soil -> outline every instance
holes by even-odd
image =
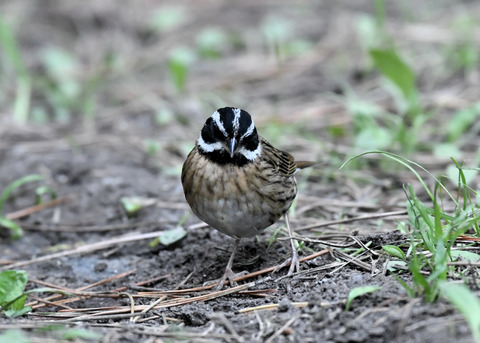
[[[1,213],[8,215],[35,204],[35,190],[42,185],[50,186],[62,203],[35,211],[16,220],[25,232],[18,240],[11,237],[8,230],[0,230],[0,269],[27,270],[29,277],[27,288],[53,287],[91,294],[62,296],[70,302],[46,301],[50,293],[32,294],[27,301],[35,310],[15,320],[0,316],[0,332],[17,327],[35,342],[47,342],[49,338],[60,339],[57,332],[37,329],[55,323],[99,333],[103,342],[159,342],[164,341],[235,342],[472,342],[471,333],[463,317],[443,299],[427,304],[420,298],[409,298],[397,279],[384,268],[387,258],[380,246],[407,241],[397,229],[399,222],[407,221],[402,185],[410,182],[417,191],[422,188],[409,171],[380,169],[378,161],[367,159],[363,165],[339,171],[338,166],[350,155],[363,150],[352,147],[352,118],[336,99],[346,83],[360,94],[389,108],[394,103],[387,93],[372,89],[372,83],[381,84],[377,75],[365,68],[367,57],[357,42],[354,21],[373,10],[370,1],[304,2],[300,5],[246,2],[236,3],[217,1],[185,3],[188,18],[181,26],[157,35],[146,20],[162,3],[144,0],[119,4],[113,1],[64,2],[51,0],[43,4],[21,0],[1,5],[3,15],[12,22],[26,22],[16,31],[25,62],[33,74],[45,75],[41,57],[48,46],[59,46],[73,54],[81,66],[72,77],[84,81],[97,74],[102,79],[94,94],[94,118],[82,115],[83,107],[73,109],[67,122],[54,116],[50,100],[40,93],[33,95],[31,107],[47,110],[49,122],[19,124],[11,117],[11,108],[2,108],[0,115],[0,191],[13,181],[30,174],[41,174],[45,180],[23,185],[9,197]],[[300,257],[324,252],[301,263],[302,272],[286,277],[287,268],[238,281],[244,290],[207,299],[150,310],[142,319],[132,324],[127,312],[102,314],[110,308],[130,306],[131,301],[125,294],[135,295],[134,305],[147,305],[164,295],[159,291],[190,290],[185,293],[166,294],[162,303],[216,293],[211,289],[191,290],[222,277],[234,240],[200,223],[185,202],[179,176],[182,164],[204,121],[220,104],[240,106],[253,114],[260,134],[298,159],[320,161],[320,165],[298,175],[299,192],[290,223],[300,239],[305,238]],[[200,60],[190,69],[185,89],[180,95],[172,85],[165,66],[172,48],[194,44],[197,31],[213,25],[244,36],[241,46],[227,43],[221,60]],[[254,239],[242,239],[233,270],[251,273],[279,265],[290,256],[289,243],[285,238],[284,225],[281,221]],[[284,17],[295,23],[297,36],[315,44],[309,54],[276,60],[256,33],[267,17]],[[437,78],[434,86],[421,70],[429,64],[418,59],[419,82],[429,100],[455,86],[470,90],[479,86],[465,77]],[[388,4],[388,27],[398,34],[399,43],[421,52],[420,44],[407,35],[409,24],[402,18],[409,5],[401,8]],[[424,2],[414,17],[427,23],[440,22],[455,8]],[[150,244],[162,232],[180,227],[186,229],[186,237],[170,245]],[[152,201],[133,216],[128,216],[119,199],[135,196]],[[445,169],[446,161],[426,152],[411,157],[424,159],[425,167],[440,173]],[[358,297],[346,311],[346,298],[353,288],[367,285],[381,286],[378,291]],[[120,59],[107,70],[98,70],[109,52]],[[351,253],[362,246],[369,243],[358,263],[352,262]],[[103,317],[99,319],[78,317],[80,310]],[[165,121],[159,120],[162,109],[174,114]],[[344,128],[340,135],[333,135],[331,128]],[[412,282],[408,273],[399,274],[407,283]],[[320,224],[343,219],[353,219],[342,223]],[[395,216],[373,217],[393,211]],[[42,197],[45,204],[51,201],[48,194]],[[374,216],[366,220],[353,220],[362,216]],[[78,336],[77,342],[90,341]]]

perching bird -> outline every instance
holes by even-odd
[[[221,289],[227,279],[234,285],[232,268],[233,260],[241,238],[254,236],[277,221],[284,215],[290,237],[293,256],[286,262],[290,262],[289,276],[295,269],[299,270],[299,261],[288,220],[287,213],[297,193],[296,180],[294,176],[298,169],[313,165],[313,162],[296,162],[290,154],[275,148],[258,134],[251,116],[245,111],[238,108],[226,107],[217,110],[206,120],[195,146],[188,156],[183,166],[181,179],[186,199],[195,214],[210,226],[227,235],[236,238],[233,250],[224,274],[217,287]]]

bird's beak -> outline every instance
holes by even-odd
[[[234,138],[230,138],[232,139],[228,139],[227,141],[230,154],[230,157],[233,158],[236,146],[236,139]]]

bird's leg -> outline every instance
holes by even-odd
[[[226,267],[225,272],[223,276],[220,280],[218,284],[215,288],[218,290],[222,289],[227,279],[229,280],[230,286],[233,286],[237,284],[234,280],[235,276],[237,275],[233,273],[232,268],[233,263],[236,251],[237,251],[239,245],[240,239],[241,238],[236,238],[232,252],[230,258]]]
[[[292,275],[295,271],[295,269],[298,273],[300,271],[300,267],[297,249],[296,246],[296,241],[293,236],[290,226],[287,212],[284,216],[286,223],[287,228],[289,235],[292,252],[292,255],[289,270],[287,274],[288,276]]]
[[[274,272],[278,271],[284,267],[289,264],[290,265],[289,270],[287,274],[287,276],[291,276],[295,271],[299,272],[300,271],[300,267],[297,249],[296,248],[296,241],[293,237],[288,218],[287,212],[284,216],[289,236],[289,238],[291,246],[292,253],[291,257],[284,262],[275,269]]]

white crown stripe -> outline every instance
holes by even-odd
[[[238,132],[239,128],[239,121],[241,114],[241,110],[238,108],[233,108],[234,117],[233,122],[233,127],[235,135],[236,136]]]
[[[251,124],[244,134],[240,137],[240,141],[242,140],[246,137],[250,136],[253,132],[255,128],[255,126],[253,121],[253,119]]]
[[[242,116],[242,110],[238,108],[230,108],[234,115],[232,122],[232,127],[234,135],[238,140],[240,144],[239,149],[235,151],[235,154],[239,154],[249,161],[253,161],[258,158],[262,151],[261,142],[258,142],[256,147],[254,150],[250,150],[243,146],[242,145],[242,141],[246,138],[254,134],[255,128],[253,120],[249,117],[250,121],[250,125],[243,134],[239,137],[238,136],[240,128],[240,120]],[[207,143],[202,136],[203,131],[202,131],[197,141],[197,146],[200,151],[204,153],[221,152],[228,151],[226,140],[221,139],[220,141],[216,141],[212,143]],[[221,119],[221,115],[217,109],[211,116],[215,126],[226,138],[229,136]],[[215,139],[214,137],[209,137]]]
[[[229,136],[228,135],[226,131],[222,121],[220,119],[220,113],[217,111],[215,111],[211,116],[219,130],[220,130],[225,137]]]

